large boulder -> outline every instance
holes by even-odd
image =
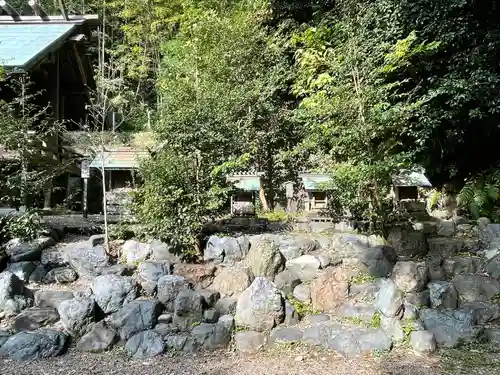
[[[0,358],[7,358],[15,360],[24,361],[34,360],[48,358],[58,356],[62,354],[66,348],[68,340],[68,337],[62,333],[54,330],[46,329],[42,329],[32,332],[20,332],[10,337],[0,348]]]
[[[389,232],[389,241],[394,248],[398,256],[417,257],[426,255],[428,251],[425,232],[424,230],[417,230],[409,226],[393,226]]]
[[[311,284],[311,293],[312,305],[316,310],[325,311],[331,311],[333,310],[344,302],[348,296],[350,274],[346,272],[346,270],[340,267],[329,267],[322,272]]]
[[[428,280],[428,270],[426,262],[405,261],[401,261],[396,263],[392,272],[392,278],[398,288],[403,292],[418,292],[424,289]]]
[[[266,277],[272,279],[280,272],[284,269],[285,259],[279,250],[279,246],[275,239],[268,237],[262,237],[259,241],[253,243],[249,251],[245,260],[246,265],[251,269],[252,273],[255,277]]]
[[[87,242],[80,242],[75,244],[68,244],[63,250],[68,263],[74,268],[80,277],[87,276],[93,276],[100,275],[103,269],[109,267],[110,263],[109,257],[104,248],[100,245],[91,247]]]
[[[26,261],[22,262],[20,262],[12,263],[8,265],[7,270],[11,272],[15,275],[26,284],[29,280],[32,273],[36,268],[36,264],[32,262]]]
[[[347,301],[342,304],[334,311],[334,315],[345,318],[349,318],[371,322],[376,311],[372,304],[360,302]]]
[[[157,297],[160,302],[163,303],[168,311],[174,311],[174,302],[176,298],[180,291],[185,289],[189,289],[191,285],[189,281],[185,277],[172,275],[167,275],[162,277],[158,280],[157,287]]]
[[[185,330],[192,326],[201,322],[203,318],[203,308],[204,298],[200,292],[188,289],[183,289],[178,293],[174,303],[174,307],[173,324],[182,330]]]
[[[474,274],[481,266],[481,258],[470,256],[465,257],[455,257],[447,258],[443,260],[442,267],[444,271],[445,276],[449,279],[461,274]]]
[[[185,278],[194,284],[202,288],[206,288],[210,286],[214,280],[216,269],[215,265],[205,264],[193,264],[179,263],[174,266],[173,274],[177,276],[181,276]]]
[[[48,272],[46,268],[41,264],[34,269],[29,278],[29,283],[32,284],[41,284],[47,273]]]
[[[378,245],[357,253],[355,257],[357,258],[364,267],[362,267],[362,271],[376,278],[383,277],[390,275],[397,260],[397,255],[393,247],[385,245]]]
[[[109,326],[117,331],[122,340],[127,340],[137,333],[151,329],[156,325],[157,319],[161,312],[161,305],[153,300],[139,299],[124,305],[120,310],[110,316],[109,321]]]
[[[149,244],[143,243],[133,240],[127,240],[122,246],[121,250],[122,258],[122,262],[128,264],[134,265],[139,263],[149,258],[152,252],[151,246]]]
[[[451,283],[444,281],[435,281],[428,284],[429,291],[430,297],[430,306],[433,308],[456,309],[458,305],[458,294],[455,288]]]
[[[250,247],[250,242],[247,236],[237,237],[220,237],[213,235],[208,240],[204,253],[204,259],[206,262],[219,263],[234,263],[243,260],[246,256]]]
[[[403,311],[403,301],[404,303],[403,293],[398,289],[396,284],[390,279],[380,279],[380,287],[375,300],[374,305],[381,313],[387,317],[392,317],[399,316]]]
[[[242,326],[255,331],[262,332],[271,329],[282,322],[285,318],[284,303],[281,293],[272,282],[263,277],[256,277],[250,287],[243,292],[238,299],[236,307],[236,313],[235,318],[237,326]]]
[[[223,296],[237,296],[243,292],[250,285],[253,280],[253,276],[250,269],[242,264],[241,263],[222,268],[215,278],[210,288],[215,291],[217,291]]]
[[[61,267],[67,266],[69,264],[65,258],[64,252],[65,246],[55,246],[42,250],[41,254],[40,263],[48,268]]]
[[[456,231],[456,226],[455,221],[451,220],[440,220],[440,221],[437,227],[437,235],[443,237],[452,237],[455,235]]]
[[[303,255],[299,257],[286,262],[286,268],[290,270],[298,276],[302,282],[307,282],[311,281],[316,277],[319,270],[321,266],[321,264],[317,257],[310,255]]]
[[[481,302],[474,302],[470,303],[460,303],[460,310],[466,311],[472,313],[478,325],[483,325],[492,322],[494,322],[500,319],[500,304],[495,303]]]
[[[156,293],[157,289],[158,280],[162,277],[170,274],[170,264],[167,262],[147,261],[140,263],[137,269],[137,279],[143,290],[145,294],[151,296]]]
[[[52,308],[57,309],[63,301],[69,300],[74,298],[74,294],[69,291],[51,291],[47,290],[47,291],[40,290],[35,292],[34,297],[36,307],[48,307]]]
[[[113,275],[103,275],[97,277],[92,280],[91,287],[96,302],[103,312],[107,314],[116,312],[125,304],[134,300],[137,296],[137,286],[135,282],[132,278],[128,277]]]
[[[84,352],[97,353],[105,351],[111,348],[117,339],[117,335],[115,331],[107,327],[101,322],[100,322],[93,325],[91,330],[83,336],[81,338],[78,342],[76,346],[77,350]]]
[[[475,338],[481,332],[475,325],[475,320],[473,314],[465,311],[448,309],[444,310],[422,309],[420,312],[420,318],[422,321],[426,330],[431,331],[434,335],[438,345],[448,347],[453,347],[457,345],[461,342],[466,342]]]
[[[478,219],[479,237],[480,245],[482,249],[489,250],[496,250],[500,249],[500,224],[490,224],[488,220],[483,218]]]
[[[56,322],[59,320],[59,315],[57,311],[53,308],[48,308],[29,308],[23,311],[15,317],[12,327],[15,332],[28,331],[33,331]]]
[[[0,313],[4,313],[8,315],[14,315],[18,313],[22,310],[32,305],[33,299],[32,301],[31,292],[25,287],[24,282],[11,272],[5,271],[0,274]]]
[[[93,322],[95,315],[95,304],[93,300],[85,298],[76,298],[64,301],[59,305],[57,309],[64,327],[68,331],[72,333],[79,333],[83,331]]]
[[[311,290],[310,285],[306,284],[300,284],[295,287],[292,294],[295,299],[302,302],[306,303],[310,303],[311,301]]]
[[[125,349],[130,357],[134,359],[139,359],[150,358],[161,354],[165,349],[165,344],[161,335],[153,330],[150,330],[138,333],[130,338],[125,345]]]
[[[372,282],[365,282],[357,284],[358,283],[351,283],[349,290],[349,298],[355,301],[370,302],[374,301],[381,285],[375,281]]]
[[[488,260],[484,267],[485,271],[492,277],[500,281],[500,254],[499,254]]]
[[[175,248],[168,244],[157,240],[153,240],[150,244],[151,250],[151,260],[162,262],[160,261],[167,261],[171,264],[175,264],[181,262],[181,258],[175,254]]]
[[[55,242],[52,238],[48,237],[41,237],[39,238],[28,242],[17,238],[10,240],[5,246],[5,252],[9,257],[11,262],[32,261],[36,261],[40,260],[42,250],[46,248],[55,244]]]
[[[495,296],[499,295],[500,291],[500,282],[494,278],[482,275],[476,275],[471,274],[467,275],[458,275],[451,281],[458,293],[461,301],[468,302],[477,302],[479,301],[488,302]]]

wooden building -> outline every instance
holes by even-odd
[[[256,211],[256,204],[261,185],[261,176],[264,174],[260,172],[243,172],[226,176],[227,181],[233,184],[235,188],[235,192],[231,197],[230,208],[231,206],[231,214],[236,215],[255,215]]]
[[[328,202],[328,190],[332,183],[332,178],[327,174],[303,173],[298,175],[300,180],[301,180],[303,192],[302,198],[303,204],[303,208],[305,212],[318,212],[327,208]]]
[[[86,119],[86,107],[89,102],[89,90],[95,87],[91,62],[89,61],[88,46],[92,41],[92,32],[100,23],[96,15],[88,15],[82,16],[68,15],[63,7],[60,15],[52,16],[45,14],[36,1],[29,1],[33,15],[20,15],[5,0],[0,0],[0,65],[5,73],[4,82],[0,82],[0,100],[11,102],[18,94],[10,89],[9,82],[24,76],[31,83],[28,87],[30,93],[37,93],[34,105],[51,108],[46,115],[52,120],[62,123],[67,130],[77,130]],[[66,170],[44,189],[43,207],[48,209],[66,199],[66,189],[71,183],[71,178],[79,175],[78,158],[65,144],[60,134],[56,134],[43,142],[42,156],[56,164],[67,166]],[[36,168],[36,159],[29,163],[29,168]],[[15,149],[14,154],[10,160],[15,160]],[[9,158],[4,158],[4,162],[9,162]]]

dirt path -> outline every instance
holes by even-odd
[[[0,360],[0,375],[51,375],[55,374],[72,375],[439,375],[460,375],[464,374],[485,375],[498,375],[500,371],[500,362],[493,366],[482,366],[481,361],[474,361],[474,367],[467,367],[468,361],[457,361],[455,357],[446,359],[441,355],[431,356],[417,356],[412,353],[396,351],[381,356],[347,359],[333,353],[317,352],[301,348],[273,350],[255,355],[239,355],[232,351],[221,351],[194,355],[182,354],[168,354],[148,360],[128,360],[120,349],[104,354],[81,354],[72,350],[64,356],[49,360],[28,363]],[[461,355],[471,359],[477,356],[473,353],[463,353]]]

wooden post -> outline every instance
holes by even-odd
[[[8,2],[4,0],[0,0],[0,6],[13,20],[17,21],[21,19],[20,15],[19,14]]]
[[[88,217],[88,178],[84,178],[83,183],[84,183],[83,188],[83,217],[86,218]]]
[[[64,0],[58,0],[60,10],[63,17],[65,21],[68,21],[69,19],[67,11]]]
[[[35,0],[29,0],[28,3],[31,8],[32,8],[33,12],[43,20],[46,21],[50,20],[50,19],[47,14],[43,9],[39,3]]]

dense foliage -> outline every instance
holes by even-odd
[[[114,61],[118,75],[129,92],[134,93],[130,112],[139,114],[130,121],[129,129],[144,128],[145,114],[160,146],[143,171],[145,184],[139,195],[138,213],[150,231],[166,239],[175,237],[183,246],[195,244],[203,220],[218,213],[229,192],[221,177],[229,171],[258,170],[265,173],[260,198],[263,208],[273,208],[282,197],[282,182],[295,179],[302,170],[328,172],[334,177],[332,209],[336,215],[346,214],[379,222],[388,219],[387,187],[393,172],[412,165],[422,165],[438,190],[445,186],[448,192],[460,192],[459,203],[462,209],[473,216],[496,214],[499,202],[497,170],[500,160],[496,145],[500,132],[499,68],[500,40],[500,8],[497,1],[455,0],[440,2],[429,0],[340,0],[336,1],[274,0],[140,0],[132,1],[66,0],[68,9],[78,12],[97,11],[102,18],[108,38],[106,56]],[[54,6],[52,1],[46,1],[47,10]]]

